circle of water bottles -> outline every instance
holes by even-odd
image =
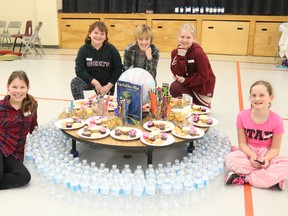
[[[110,169],[103,162],[98,165],[94,162],[89,162],[85,159],[81,160],[70,153],[71,147],[71,139],[60,130],[54,126],[54,122],[52,121],[40,127],[35,129],[32,134],[28,136],[25,151],[25,163],[27,167],[42,187],[58,198],[62,198],[74,204],[96,208],[134,210],[132,211],[151,210],[158,208],[169,209],[178,208],[196,203],[207,197],[212,190],[219,187],[223,183],[224,158],[231,148],[231,144],[228,136],[211,127],[202,139],[194,140],[194,145],[195,149],[182,158],[165,164],[160,163],[155,167],[150,163],[146,169],[139,164],[135,170],[131,170],[130,165],[126,163],[121,170],[115,163]]]

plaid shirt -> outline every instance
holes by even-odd
[[[28,132],[32,133],[36,125],[38,125],[37,120],[37,108],[33,115],[26,113],[23,114],[21,110],[17,110],[13,107],[11,105],[9,101],[9,96],[5,96],[4,100],[0,100],[0,149],[3,155],[7,157],[11,155],[17,159],[23,161],[24,155],[24,148]]]
[[[126,47],[124,53],[124,65],[125,71],[131,68],[134,68],[136,64],[138,55],[139,53],[139,49],[138,45],[134,43],[135,44],[131,44]],[[145,65],[143,69],[147,70],[153,77],[156,81],[157,69],[157,67],[159,59],[159,50],[155,45],[151,44],[152,54],[152,60],[147,60],[147,58],[145,58]]]

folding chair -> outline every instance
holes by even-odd
[[[0,21],[0,39],[1,45],[2,47],[2,42],[3,38],[2,40],[2,34],[3,36],[6,30],[6,28],[7,22],[5,21]]]
[[[21,41],[25,47],[24,46],[24,50],[22,54],[22,58],[27,56],[27,55],[31,53],[32,54],[36,57],[38,55],[41,57],[45,56],[45,53],[43,47],[41,43],[41,40],[39,36],[39,32],[42,26],[42,22],[38,22],[37,26],[36,26],[35,30],[31,36],[23,36],[23,39],[22,37]]]
[[[25,33],[23,34],[15,34],[11,36],[15,38],[14,40],[13,49],[12,47],[13,52],[14,52],[17,40],[17,39],[21,39],[25,36],[31,36],[32,34],[32,22],[33,21],[29,20],[26,22]],[[23,43],[21,41],[19,52],[21,52],[22,47]]]
[[[20,34],[20,30],[22,23],[21,21],[10,21],[8,24],[7,28],[4,31],[0,36],[1,40],[1,46],[2,46],[4,41],[6,41],[7,46],[9,46],[9,44],[12,44],[11,38],[13,34]]]

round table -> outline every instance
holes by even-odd
[[[188,152],[192,152],[194,148],[193,143],[194,139],[184,139],[174,136],[175,140],[176,141],[172,144],[167,146],[153,146],[147,145],[141,142],[140,139],[133,140],[129,141],[125,141],[112,138],[114,137],[108,136],[103,138],[97,139],[87,139],[80,137],[77,133],[79,129],[71,130],[66,130],[62,129],[63,132],[72,139],[72,147],[71,152],[74,156],[74,157],[78,156],[78,152],[76,148],[76,141],[78,141],[85,144],[96,145],[103,147],[113,148],[115,149],[120,148],[118,149],[139,150],[144,150],[147,156],[147,165],[152,164],[153,154],[153,150],[159,148],[164,148],[171,147],[182,144],[189,143],[187,150]],[[143,132],[146,131],[142,126],[128,125],[125,126],[130,126],[142,130]],[[143,124],[151,120],[151,118],[148,114],[143,120]],[[64,113],[63,111],[58,118],[59,120],[62,119],[66,118]],[[207,128],[201,128],[202,130],[207,131]],[[169,135],[172,132],[168,132]]]

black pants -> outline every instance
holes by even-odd
[[[85,83],[85,81],[78,77],[74,77],[76,78],[73,78],[70,84],[71,91],[73,96],[74,100],[84,99],[84,91],[93,90],[95,91],[95,87],[91,84],[89,84]],[[110,90],[109,95],[113,95],[114,93],[114,85]]]
[[[16,159],[12,156],[11,155],[6,158],[3,155],[1,151],[0,152],[0,190],[14,188],[23,186],[27,184],[28,184],[31,179],[31,176],[29,172],[22,162]]]

